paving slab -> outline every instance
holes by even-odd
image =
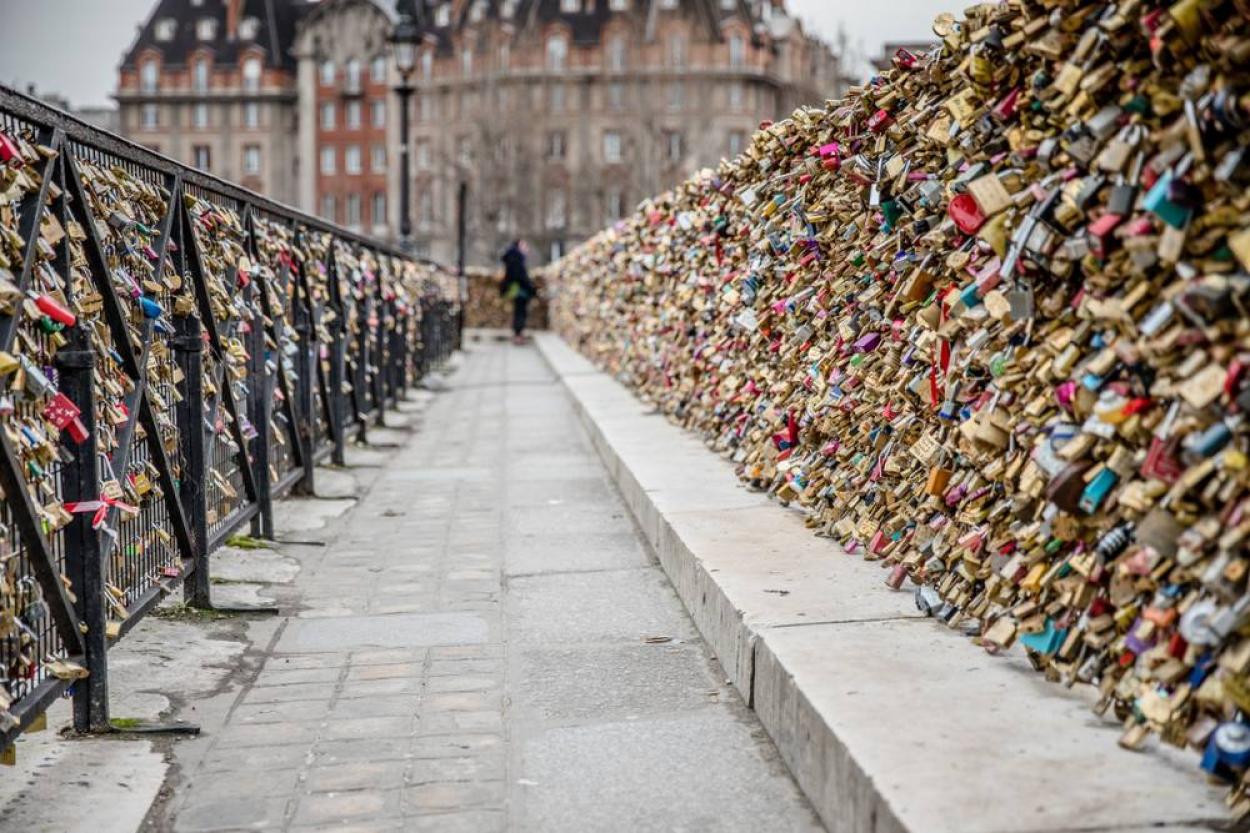
[[[229,555],[226,587],[250,588],[260,572],[294,566],[266,588],[281,599],[280,615],[254,630],[245,671],[236,675],[198,740],[173,746],[177,768],[168,799],[150,820],[159,831],[470,831],[747,829],[810,830],[820,824],[760,727],[703,644],[558,384],[534,349],[492,344],[477,347],[423,401],[410,427],[368,432],[389,447],[351,447],[345,470],[318,473],[320,498],[288,501],[280,518],[276,560]],[[611,765],[611,802],[599,807],[595,788]],[[229,813],[210,810],[233,795]]]
[[[535,343],[563,384],[600,458],[698,628],[777,746],[780,754],[830,831],[854,833],[980,833],[1048,833],[1119,829],[1208,829],[1225,818],[1222,788],[1204,782],[1195,756],[1162,747],[1134,755],[1116,747],[1117,730],[1090,713],[1090,693],[1047,684],[1018,653],[993,658],[944,627],[918,616],[909,594],[888,592],[881,569],[811,534],[800,514],[740,486],[729,464],[695,437],[652,413],[626,390],[552,334],[539,334]]]

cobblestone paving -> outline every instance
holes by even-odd
[[[806,831],[820,828],[750,712],[727,686],[594,456],[561,389],[532,348],[478,341],[410,435],[375,458],[380,466],[355,507],[319,534],[327,545],[305,561],[294,586],[294,606],[261,650],[259,670],[241,689],[198,761],[184,770],[170,809],[175,830],[187,833],[244,829],[364,831]]]

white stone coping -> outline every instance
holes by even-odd
[[[648,410],[627,389],[597,369],[553,333],[539,333],[534,341],[565,387],[598,452],[701,633],[774,741],[803,791],[833,833],[1039,833],[1207,829],[1227,819],[1222,786],[1207,784],[1195,754],[1152,743],[1145,753],[1118,748],[1119,723],[1091,712],[1092,688],[1067,689],[1045,681],[1019,652],[994,658],[945,626],[920,616],[909,592],[890,592],[881,567],[850,555],[805,527],[801,515],[741,486],[729,465],[692,435]]]

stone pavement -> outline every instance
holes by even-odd
[[[186,748],[165,803],[149,816],[149,828],[193,832],[247,829],[365,831],[803,831],[821,829],[768,739],[708,653],[595,457],[564,393],[534,349],[482,340],[470,343],[460,368],[411,430],[375,459],[357,502],[321,529],[286,533],[282,551],[299,559],[302,569],[282,598],[284,616],[248,633],[254,641],[244,680],[227,691],[218,721],[204,706],[205,735]]]

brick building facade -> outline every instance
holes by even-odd
[[[398,236],[398,78],[386,42],[401,12],[413,15],[422,31],[411,110],[413,242],[418,251],[449,263],[455,258],[457,192],[467,184],[468,262],[492,264],[508,239],[523,235],[534,244],[536,262],[543,262],[629,211],[636,202],[745,147],[759,122],[841,93],[843,82],[837,57],[785,11],[783,0],[396,0],[292,0],[160,0],[121,67],[118,95],[123,132],[170,155],[198,164],[352,228],[391,238]]]

